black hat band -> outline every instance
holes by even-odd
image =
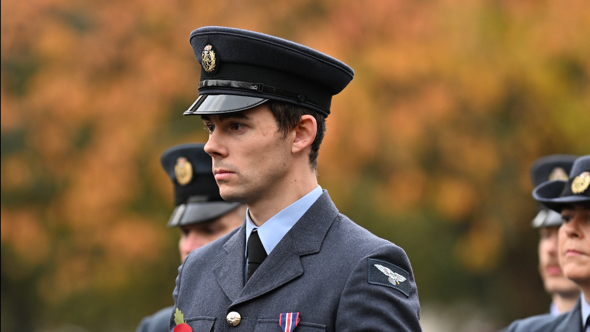
[[[237,81],[229,80],[206,80],[200,82],[198,86],[199,90],[202,88],[211,87],[225,87],[258,91],[264,93],[282,96],[290,98],[299,100],[301,102],[306,102],[306,95],[304,94],[292,92],[277,88],[267,85],[260,83],[253,83]]]
[[[316,110],[328,117],[333,93],[332,88],[314,80],[280,71],[258,66],[239,63],[224,63],[218,70],[215,75],[211,75],[202,70],[199,85],[199,95],[221,95],[225,94],[246,96],[276,100],[290,103]]]

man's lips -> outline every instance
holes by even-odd
[[[214,171],[214,175],[216,180],[221,180],[226,179],[232,175],[234,173],[228,170],[219,169]]]
[[[548,265],[545,269],[548,275],[556,276],[558,275],[562,275],[562,271],[559,265],[551,264],[553,265]]]
[[[573,249],[568,249],[570,250],[566,250],[565,256],[567,257],[580,256],[585,255],[581,252]]]

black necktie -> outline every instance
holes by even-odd
[[[258,233],[255,229],[249,237],[247,246],[248,248],[248,258],[247,277],[247,281],[252,276],[257,269],[267,256],[266,252],[259,237]]]

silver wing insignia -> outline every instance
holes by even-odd
[[[380,271],[387,276],[388,276],[388,281],[394,285],[399,285],[400,281],[401,282],[407,281],[405,277],[399,274],[392,271],[388,268],[378,264],[375,264],[375,267]]]

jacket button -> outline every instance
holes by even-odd
[[[241,317],[239,313],[234,311],[233,311],[229,313],[228,313],[226,317],[227,323],[231,326],[235,326],[239,325],[241,321]]]

